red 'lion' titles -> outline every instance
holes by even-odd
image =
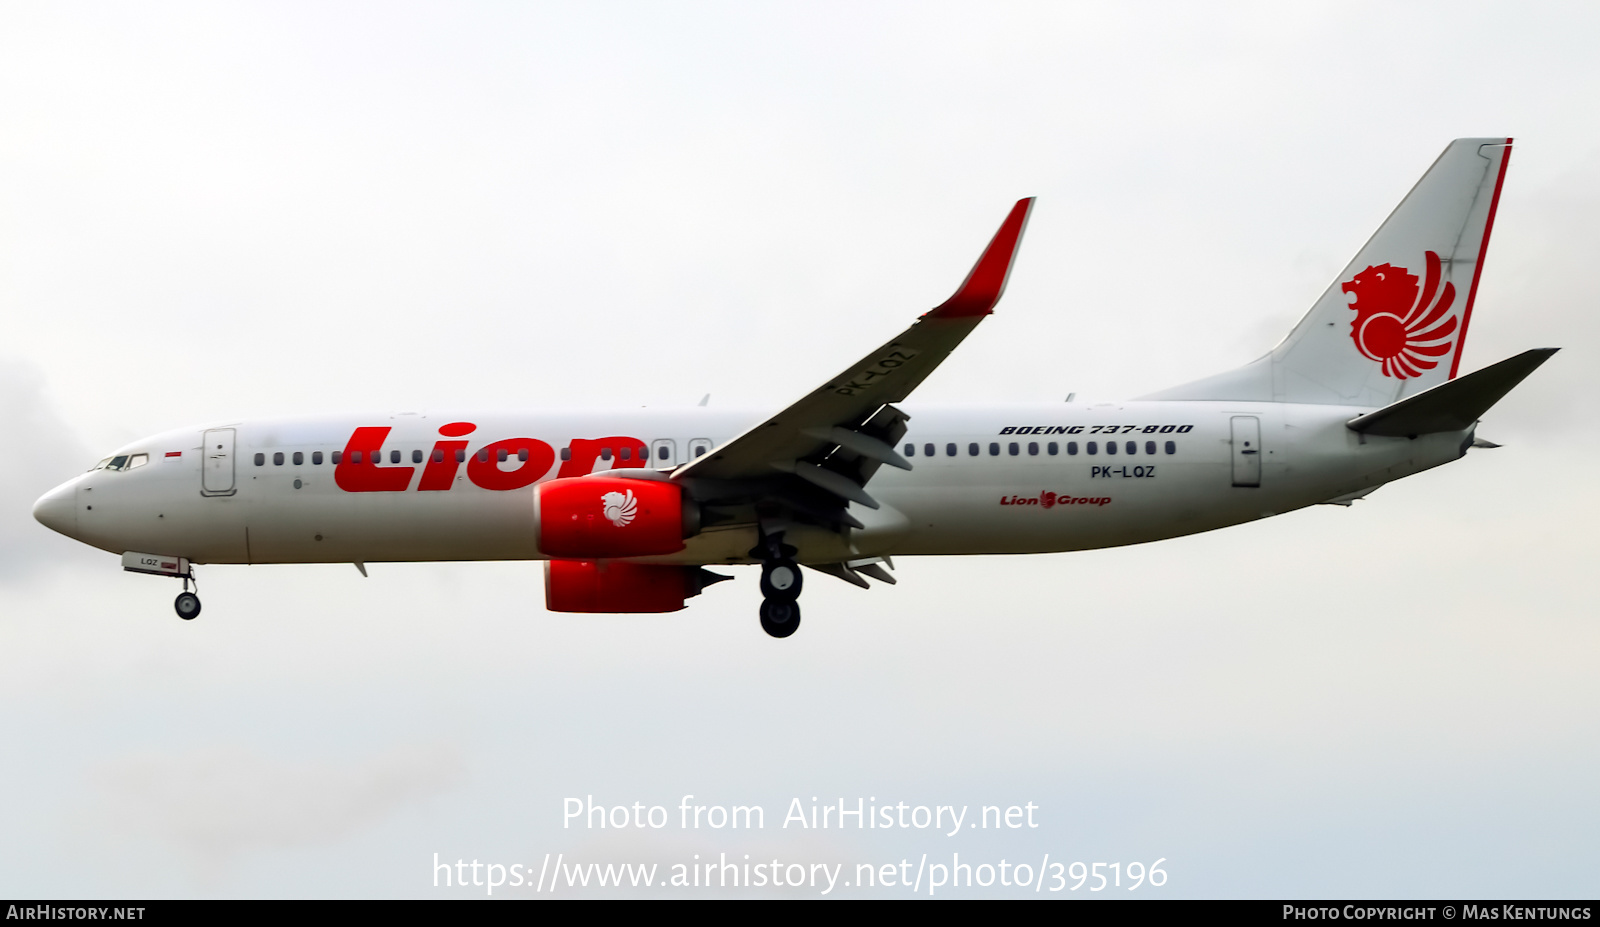
[[[415,486],[416,492],[447,491],[454,487],[463,464],[468,482],[490,491],[510,491],[528,487],[551,475],[557,455],[548,442],[528,437],[507,438],[487,443],[469,452],[469,440],[436,440],[424,459],[421,449],[384,448],[392,429],[386,426],[356,427],[343,450],[335,454],[334,482],[345,492],[404,492],[411,488],[418,469],[423,471]],[[596,439],[572,439],[556,477],[585,476],[600,463],[602,469],[647,467],[649,448],[637,438],[620,436]],[[438,429],[442,437],[462,439],[476,431],[476,424],[456,421]],[[423,466],[402,465],[406,460]]]

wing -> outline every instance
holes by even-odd
[[[906,416],[889,404],[905,399],[993,309],[1003,293],[1034,200],[1029,197],[1017,202],[961,286],[948,300],[921,316],[911,327],[784,410],[674,472],[672,478],[694,484],[697,497],[741,497],[756,503],[760,495],[812,519],[851,524],[842,507],[849,500],[874,508],[878,506],[863,487],[883,462],[907,470],[912,468],[892,447],[904,434]],[[793,485],[795,477],[823,495]]]

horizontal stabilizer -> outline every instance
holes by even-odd
[[[1423,434],[1464,430],[1471,427],[1483,414],[1556,352],[1556,347],[1530,350],[1470,374],[1465,375],[1351,420],[1347,427],[1359,433],[1381,436],[1413,437]]]

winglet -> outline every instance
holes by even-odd
[[[990,314],[1002,295],[1035,198],[1030,197],[1018,201],[1002,224],[1000,228],[958,290],[944,303],[924,314],[923,318],[965,318]]]

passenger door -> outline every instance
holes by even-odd
[[[1259,487],[1261,480],[1261,454],[1259,418],[1254,416],[1234,416],[1231,420],[1232,468],[1233,487]]]
[[[203,433],[202,454],[202,496],[221,496],[232,495],[236,491],[234,457],[235,429],[231,428],[210,429]]]

